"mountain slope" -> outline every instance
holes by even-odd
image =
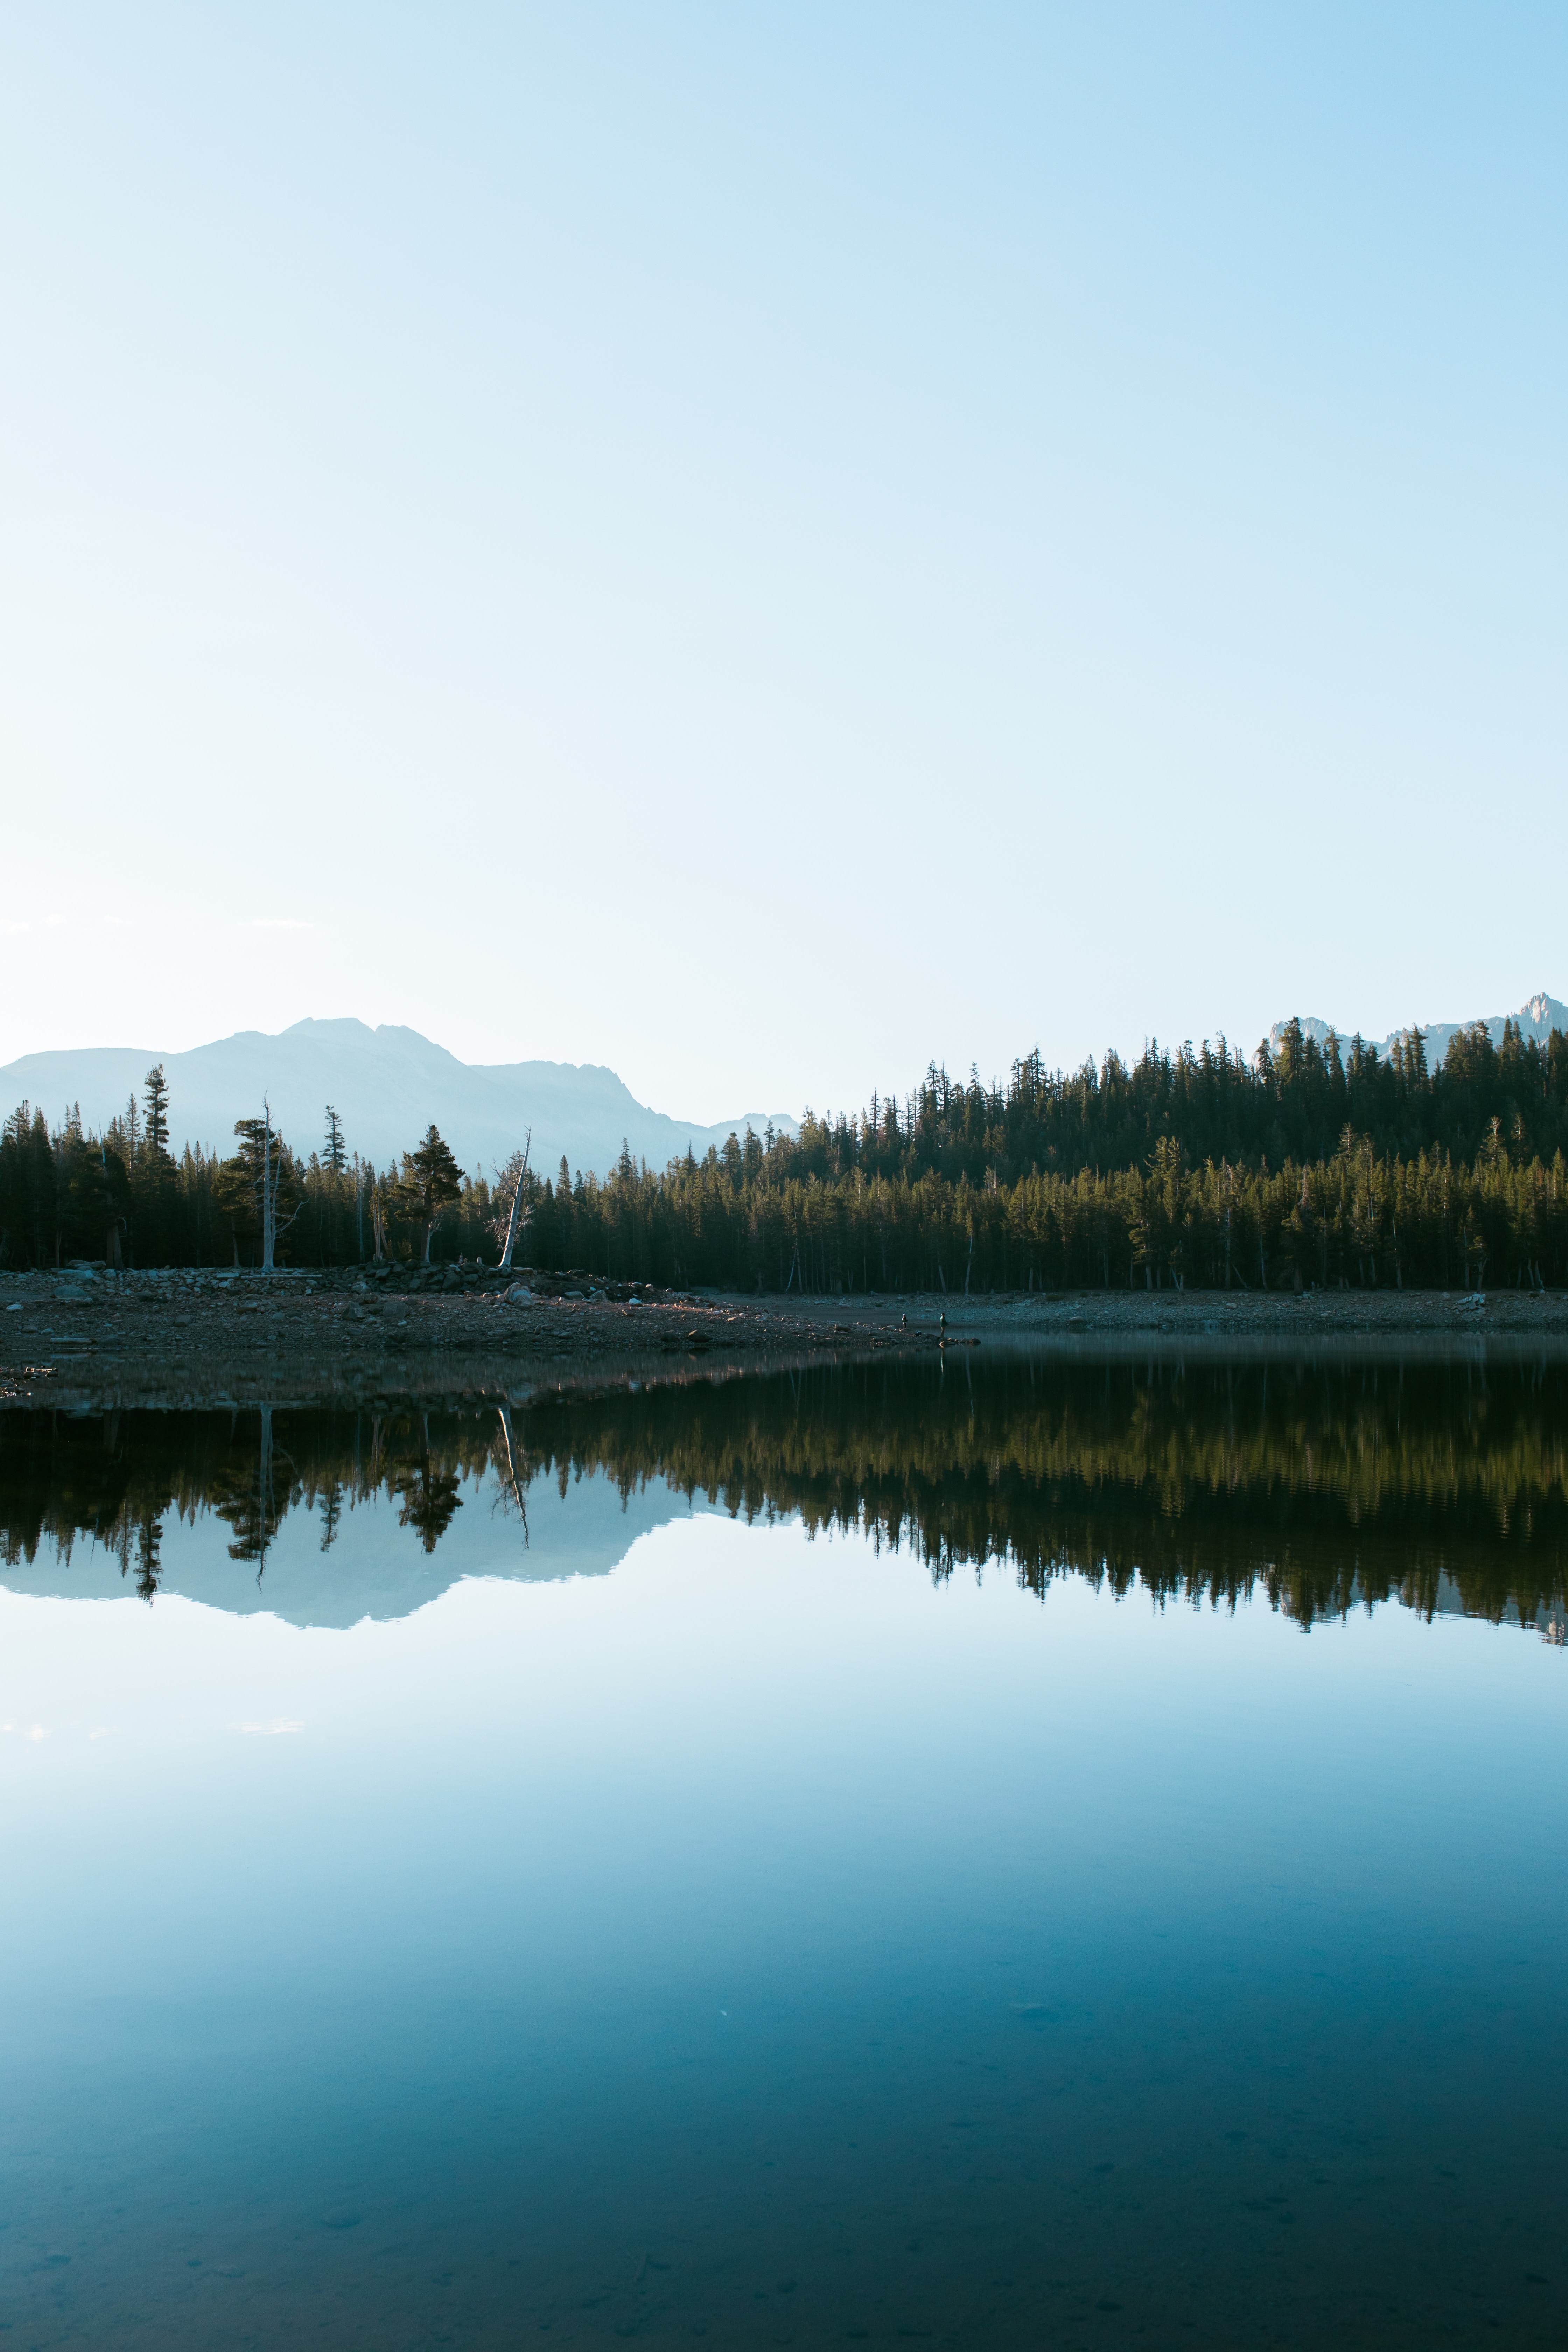
[[[348,1149],[384,1165],[412,1146],[433,1119],[469,1171],[504,1161],[532,1128],[532,1165],[551,1176],[563,1155],[573,1169],[605,1174],[626,1143],[657,1168],[690,1149],[699,1156],[749,1123],[761,1134],[769,1115],[753,1112],[712,1127],[679,1120],[640,1105],[617,1076],[606,1067],[537,1061],[489,1066],[468,1065],[412,1029],[386,1024],[374,1028],[354,1019],[305,1020],[276,1035],[248,1031],[181,1054],[127,1048],[90,1048],[26,1055],[0,1068],[0,1102],[8,1109],[26,1098],[57,1124],[74,1104],[89,1128],[100,1129],[142,1088],[148,1067],[161,1059],[169,1087],[172,1140],[229,1150],[236,1118],[259,1114],[265,1095],[282,1134],[304,1154],[320,1147],[329,1101],[342,1117]],[[773,1126],[794,1132],[795,1119],[775,1112]]]

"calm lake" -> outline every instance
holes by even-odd
[[[1559,2345],[1568,2303],[1561,2188],[1568,2146],[1568,1877],[1561,1811],[1568,1775],[1568,1367],[1453,1360],[964,1360],[420,1409],[0,1416],[0,2346],[149,2347],[689,2345]]]

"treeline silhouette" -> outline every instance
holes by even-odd
[[[90,1419],[31,1412],[0,1415],[0,1552],[9,1566],[90,1539],[117,1554],[128,1588],[153,1597],[164,1519],[211,1510],[228,1526],[230,1556],[264,1573],[268,1548],[290,1510],[314,1510],[328,1551],[349,1505],[384,1494],[415,1542],[434,1552],[475,1480],[521,1512],[553,1482],[563,1499],[578,1476],[605,1476],[625,1498],[656,1480],[752,1520],[796,1514],[814,1536],[834,1528],[913,1553],[938,1579],[986,1561],[1005,1562],[1039,1595],[1068,1572],[1125,1593],[1137,1582],[1159,1601],[1232,1605],[1256,1593],[1304,1625],[1393,1599],[1430,1613],[1443,1595],[1487,1619],[1546,1617],[1561,1639],[1568,1553],[1568,1366],[1410,1360],[1369,1364],[1333,1359],[1282,1363],[1028,1363],[820,1368],[763,1380],[674,1386],[594,1398],[563,1391],[522,1409],[137,1412]]]
[[[1568,1282],[1568,1035],[1527,1042],[1510,1020],[1497,1046],[1482,1024],[1455,1034],[1440,1069],[1429,1070],[1418,1030],[1383,1055],[1359,1039],[1321,1046],[1295,1023],[1248,1061],[1224,1041],[1051,1074],[1031,1055],[1001,1085],[959,1084],[935,1065],[905,1099],[875,1097],[862,1114],[805,1118],[798,1136],[751,1133],[656,1172],[624,1153],[608,1174],[460,1175],[433,1192],[428,1165],[447,1149],[434,1129],[386,1171],[351,1157],[331,1110],[322,1148],[305,1157],[283,1142],[276,1216],[279,1264],[346,1264],[383,1256],[495,1259],[515,1181],[526,1188],[521,1263],[668,1284],[819,1293],[1123,1287],[1557,1286]],[[171,1151],[161,1072],[151,1073],[146,1110],[134,1103],[100,1137],[22,1106],[0,1136],[0,1265],[40,1265],[79,1256],[138,1265],[257,1264],[262,1230],[257,1120],[242,1122],[237,1155]]]

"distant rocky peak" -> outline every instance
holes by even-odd
[[[1568,1004],[1542,991],[1529,998],[1517,1013],[1465,1021],[1424,1024],[1421,1028],[1429,1067],[1440,1066],[1452,1038],[1460,1031],[1479,1025],[1487,1030],[1494,1045],[1500,1045],[1505,1019],[1512,1019],[1523,1039],[1545,1045],[1554,1028],[1568,1033]],[[1302,1034],[1325,1046],[1331,1025],[1316,1017],[1298,1016]],[[1386,1060],[1396,1040],[1410,1032],[1403,1026],[1384,1038],[1367,1038]],[[1275,1053],[1289,1023],[1282,1021],[1272,1025],[1268,1042]],[[1333,1030],[1342,1045],[1353,1033],[1342,1026]]]

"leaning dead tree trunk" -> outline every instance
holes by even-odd
[[[279,1182],[281,1173],[281,1154],[279,1150],[277,1179],[272,1174],[272,1131],[270,1126],[269,1102],[264,1095],[263,1156],[261,1191],[262,1245],[262,1272],[273,1272],[277,1231],[277,1207]]]
[[[527,1132],[500,1263],[502,1269],[510,1270],[518,1236],[526,1219],[523,1209],[531,1134],[531,1128]]]
[[[275,1270],[275,1248],[279,1233],[287,1231],[300,1213],[302,1201],[280,1227],[278,1217],[278,1206],[284,1168],[282,1138],[272,1131],[268,1099],[264,1095],[264,1118],[262,1124],[262,1162],[260,1197],[262,1236],[262,1272],[269,1274]]]

